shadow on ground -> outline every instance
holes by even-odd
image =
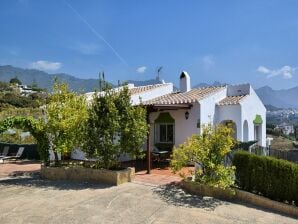
[[[175,184],[169,184],[167,185],[162,185],[157,187],[153,189],[153,192],[159,196],[162,200],[171,205],[182,207],[188,207],[201,208],[205,210],[212,211],[214,211],[216,207],[221,205],[228,204],[230,203],[226,202],[210,197],[202,197],[195,195],[193,195],[189,194],[182,189],[179,185]]]
[[[43,188],[47,188],[61,190],[71,190],[92,189],[102,189],[111,187],[114,185],[105,184],[101,184],[85,182],[81,182],[63,181],[59,181],[55,180],[55,181],[41,179],[38,175],[34,175],[32,176],[23,177],[9,178],[4,178],[0,179],[0,187],[3,186],[23,186],[30,187]]]
[[[214,211],[218,206],[223,205],[227,205],[231,204],[230,202],[222,201],[218,199],[210,197],[201,197],[197,195],[190,194],[186,192],[178,185],[171,183],[173,184],[163,185],[159,186],[153,189],[153,192],[159,196],[162,200],[171,205],[182,207],[195,208],[201,208],[207,211]],[[279,214],[286,217],[293,218],[297,218],[297,216],[294,216],[262,207],[248,203],[240,201],[233,201],[234,204],[238,204],[246,207],[255,209],[274,214]]]

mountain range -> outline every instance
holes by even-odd
[[[263,103],[267,105],[271,105],[280,108],[298,108],[298,86],[288,89],[274,90],[270,87],[269,86],[265,86],[258,89],[256,89],[256,92],[261,99]]]
[[[25,69],[16,67],[9,65],[0,66],[0,81],[9,82],[11,78],[17,77],[24,84],[31,85],[29,84],[37,83],[39,87],[51,90],[52,84],[55,76],[59,78],[59,79],[68,83],[70,88],[75,91],[79,91],[88,92],[92,91],[99,86],[98,79],[81,79],[65,73],[49,74],[45,72],[39,70],[33,69]],[[275,107],[282,108],[298,108],[298,86],[293,88],[280,90],[273,90],[270,86],[265,86],[255,90],[262,101],[265,105],[271,105]],[[154,79],[139,81],[131,80],[127,80],[128,83],[132,83],[136,86],[140,86],[161,83],[161,81]],[[204,87],[212,85],[221,85],[221,82],[215,82],[212,84],[204,83],[200,83],[192,87]]]
[[[34,69],[26,69],[10,66],[12,65],[7,65],[3,66],[0,66],[0,81],[9,82],[11,78],[17,77],[23,84],[30,85],[33,83],[37,83],[39,87],[51,90],[54,78],[57,77],[62,81],[66,81],[71,89],[76,91],[81,90],[84,92],[92,91],[94,88],[98,87],[99,83],[97,79],[83,79],[77,78],[71,75],[63,73],[51,74],[38,70]]]

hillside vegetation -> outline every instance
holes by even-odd
[[[23,108],[38,108],[41,104],[45,102],[46,98],[46,93],[42,91],[38,88],[35,88],[35,90],[39,90],[28,94],[26,96],[21,94],[18,88],[13,84],[4,82],[0,82],[0,112],[1,112],[8,109]]]
[[[38,117],[42,116],[42,112],[40,106],[46,103],[47,97],[47,93],[43,89],[39,88],[36,84],[30,88],[32,90],[22,95],[19,86],[22,82],[16,78],[12,78],[9,83],[7,82],[0,82],[0,120],[10,117],[15,116],[23,116],[27,117],[29,116]],[[36,143],[35,139],[30,135],[24,137],[22,134],[24,130],[15,129],[8,132],[5,132],[0,135],[0,142],[13,143],[17,144]]]
[[[280,136],[269,136],[267,137],[272,137],[273,139],[271,143],[271,147],[272,149],[281,150],[292,150],[294,148],[293,141],[287,138]]]

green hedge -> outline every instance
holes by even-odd
[[[239,151],[235,153],[233,160],[233,165],[236,166],[236,183],[240,188],[250,192],[257,193],[274,200],[283,201],[287,201],[290,203],[295,202],[296,205],[298,205],[298,164],[292,163],[284,160],[273,158],[274,157],[259,156],[243,151]]]

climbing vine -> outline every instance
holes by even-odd
[[[10,128],[20,128],[26,130],[28,130],[35,139],[36,138],[38,151],[41,158],[44,162],[46,164],[48,164],[49,160],[49,146],[50,146],[48,138],[45,129],[46,127],[44,121],[40,119],[38,120],[31,117],[13,116],[15,117],[9,117],[5,119],[0,121],[0,134],[9,129]]]

